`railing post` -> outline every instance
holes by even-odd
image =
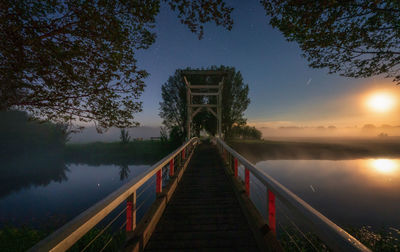
[[[248,169],[246,167],[245,169],[245,183],[246,195],[249,196],[250,194],[250,173]]]
[[[234,158],[234,175],[236,179],[238,176],[238,162],[237,158]]]
[[[226,151],[227,150],[223,149],[223,159],[226,164],[227,159],[226,156]]]
[[[185,148],[183,148],[182,153],[182,161],[186,160],[185,159]]]
[[[276,233],[276,212],[275,197],[274,193],[270,190],[268,188],[267,192],[267,196],[268,202],[267,202],[268,220],[269,226],[271,230],[275,233]]]
[[[156,177],[156,193],[161,193],[162,191],[162,170],[161,168],[158,172],[157,170]]]
[[[126,220],[126,231],[131,232],[129,231],[133,231],[136,227],[136,191],[135,191],[128,197],[127,201]]]
[[[174,176],[174,158],[172,158],[169,163],[169,176],[172,177]]]

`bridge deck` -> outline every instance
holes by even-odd
[[[148,251],[155,250],[169,250],[173,251],[182,250],[204,250],[255,251],[259,250],[256,241],[243,213],[232,187],[223,169],[222,161],[216,148],[208,144],[201,144],[195,152],[192,160],[184,174],[180,183],[176,191],[168,205],[150,240],[145,249]]]

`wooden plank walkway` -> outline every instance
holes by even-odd
[[[198,148],[194,154],[193,158],[182,178],[176,191],[168,205],[150,240],[145,249],[147,251],[180,251],[200,250],[209,251],[215,250],[222,251],[258,251],[257,243],[243,213],[222,165],[222,161],[216,148],[210,144],[202,143]]]

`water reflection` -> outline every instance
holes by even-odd
[[[0,159],[0,198],[6,195],[20,190],[24,188],[28,188],[32,186],[46,186],[52,182],[56,182],[60,183],[68,180],[66,173],[68,169],[64,162],[64,160],[58,157],[47,157],[43,156],[38,158],[21,158],[9,160]]]
[[[397,172],[398,172],[399,163],[397,160],[385,159],[371,159],[373,160],[368,160],[369,165],[376,171],[383,174],[387,174],[389,175],[394,174]]]
[[[380,158],[376,159],[340,160],[335,161],[329,160],[272,160],[259,162],[256,166],[265,171],[311,205],[336,223],[342,226],[352,226],[371,225],[377,227],[393,227],[400,228],[400,159],[393,159]]]
[[[130,170],[128,166],[128,164],[124,163],[126,164],[121,164],[119,167],[120,171],[119,172],[120,176],[120,180],[122,181],[127,178],[128,178],[129,174],[130,174]]]
[[[121,186],[129,180],[145,171],[151,165],[130,165],[126,164],[112,165],[101,165],[95,166],[84,164],[66,164],[60,160],[51,162],[45,158],[39,162],[14,166],[8,167],[2,166],[2,173],[0,177],[1,194],[0,197],[0,227],[5,224],[16,225],[26,225],[37,227],[55,228],[60,226],[97,202]]]

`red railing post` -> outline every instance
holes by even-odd
[[[249,196],[250,194],[250,173],[248,169],[246,167],[245,169],[245,183],[246,195]]]
[[[234,175],[236,179],[238,176],[238,162],[237,158],[234,158]]]
[[[173,157],[170,161],[169,166],[169,176],[172,177],[174,176],[174,160]]]
[[[182,160],[186,159],[185,158],[185,148],[183,148],[182,153]]]
[[[156,174],[156,193],[161,193],[162,189],[162,169],[160,169]]]
[[[267,192],[268,204],[268,221],[270,229],[275,233],[276,233],[276,212],[275,197],[274,193],[270,190],[268,188]]]
[[[126,219],[126,231],[132,231],[135,229],[136,225],[136,191],[131,195],[129,196],[127,200]]]

